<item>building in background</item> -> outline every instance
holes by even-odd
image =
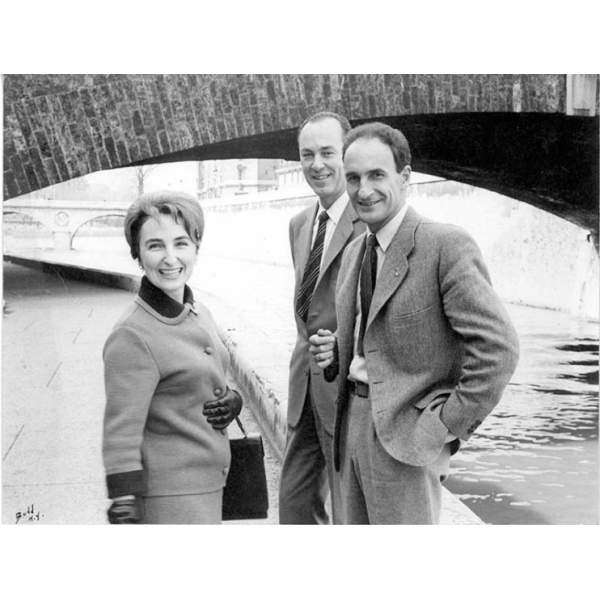
[[[307,184],[303,174],[300,162],[296,161],[292,161],[280,160],[278,166],[275,171],[277,184],[277,189],[296,189],[304,191],[310,191],[310,186]]]
[[[229,160],[209,160],[198,163],[198,199],[226,199],[242,195],[254,194],[258,192],[276,189],[277,183],[275,170],[282,161],[278,159],[231,159]]]

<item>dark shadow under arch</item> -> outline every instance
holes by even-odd
[[[376,119],[403,130],[412,146],[414,170],[451,179],[500,193],[533,205],[565,219],[592,232],[597,243],[598,237],[598,141],[599,119],[595,118],[538,113],[453,113],[378,117],[374,119],[352,121],[353,126]],[[154,157],[133,164],[147,164],[193,160],[212,160],[234,158],[278,158],[298,160],[295,128],[194,147],[183,151]]]

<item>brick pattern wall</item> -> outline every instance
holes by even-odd
[[[124,166],[142,160],[217,142],[297,127],[306,116],[320,110],[334,110],[345,114],[350,120],[389,116],[459,112],[533,112],[552,113],[565,111],[565,75],[328,75],[8,75],[4,77],[4,199],[10,198],[95,171]]]

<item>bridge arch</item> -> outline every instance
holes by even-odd
[[[82,204],[80,200],[60,201],[49,198],[39,198],[31,197],[5,201],[3,208],[4,212],[11,211],[26,215],[30,218],[42,223],[52,234],[55,249],[62,250],[72,249],[72,243],[75,233],[88,222],[109,217],[124,217],[126,213],[126,207],[122,205],[108,205],[103,202],[96,205],[90,203]]]
[[[296,158],[295,129],[308,114],[327,109],[345,113],[353,124],[378,119],[403,128],[414,149],[415,169],[498,191],[550,211],[594,232],[597,238],[598,174],[598,119],[600,99],[598,75],[331,75],[9,75],[5,77],[4,196],[9,198],[94,171],[138,164],[215,158]]]
[[[37,211],[28,210],[24,207],[20,209],[15,207],[5,207],[3,209],[3,216],[16,215],[20,215],[26,218],[26,221],[32,223],[37,223],[50,232],[52,231],[52,223],[49,215],[45,215],[41,214]],[[4,219],[5,231],[7,221]]]
[[[80,233],[87,226],[95,222],[106,220],[112,218],[118,218],[120,222],[120,228],[119,233],[122,237],[122,226],[125,216],[125,211],[120,212],[116,212],[99,215],[94,216],[78,224],[71,233],[69,243],[69,248],[72,249],[74,248],[74,242],[78,233]]]
[[[125,217],[125,211],[117,213],[117,212],[98,215],[92,217],[84,221],[80,222],[77,226],[73,231],[72,236],[73,237],[83,228],[88,225],[94,222],[99,221],[105,220],[111,218],[118,218],[122,223]]]
[[[3,214],[4,216],[15,215],[21,215],[24,217],[26,217],[32,221],[34,221],[34,220],[31,214],[30,214],[25,211],[19,210],[12,208],[5,208],[7,207],[3,208]]]
[[[49,245],[53,245],[53,233],[51,228],[45,223],[34,215],[24,210],[20,210],[13,208],[3,208],[3,251],[18,247],[20,243],[25,243],[26,247],[31,247],[33,237],[37,241],[36,246],[42,242]],[[23,221],[19,221],[14,236],[11,226],[11,216],[22,216],[27,224],[23,229]]]

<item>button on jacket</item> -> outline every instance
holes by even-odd
[[[186,285],[183,304],[176,302],[144,277],[139,294],[132,305],[119,320],[106,341],[103,353],[105,373],[106,407],[104,421],[103,454],[109,497],[131,494],[153,496],[212,492],[224,486],[230,460],[229,442],[226,434],[211,427],[202,413],[204,402],[220,397],[227,390],[228,352],[221,341],[215,324],[208,310],[198,303],[194,304],[191,290]]]

